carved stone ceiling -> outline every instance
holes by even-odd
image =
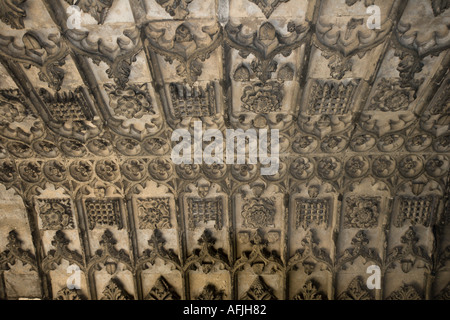
[[[449,1],[425,0],[73,0],[0,0],[0,299],[36,298],[51,299],[450,299],[450,208],[449,204],[450,118],[450,16]],[[193,130],[194,122],[201,120],[205,129],[278,129],[280,133],[280,167],[277,175],[261,176],[261,164],[173,164],[171,134],[176,128]],[[374,265],[380,267],[381,289],[370,290],[366,284]],[[76,265],[80,270],[80,290],[67,288],[67,279]],[[378,12],[380,25],[369,27]]]

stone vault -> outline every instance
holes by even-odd
[[[450,129],[450,6],[448,1],[427,0],[0,0],[0,299],[222,299],[353,299],[450,299],[450,207],[449,203]],[[261,176],[261,164],[173,164],[171,133],[176,129],[193,129],[193,122],[201,120],[205,129],[278,129],[280,133],[280,167],[277,175]],[[380,289],[368,289],[369,270],[380,270]],[[68,289],[67,279],[78,273],[80,289]]]

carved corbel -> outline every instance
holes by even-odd
[[[188,257],[183,267],[185,271],[193,269],[194,270],[198,270],[206,274],[208,273],[225,269],[230,270],[229,260],[227,256],[222,249],[218,249],[214,248],[214,244],[216,240],[213,238],[211,232],[206,229],[198,241],[198,243],[201,247],[200,249],[196,249],[192,255]]]
[[[117,46],[113,47],[107,46],[101,38],[96,41],[89,40],[89,31],[83,31],[75,29],[65,31],[65,36],[70,47],[74,52],[92,59],[94,63],[98,65],[102,61],[106,63],[110,67],[106,71],[109,77],[113,79],[119,87],[123,89],[128,82],[132,63],[136,61],[136,56],[142,49],[140,33],[138,28],[126,30],[122,33],[126,36],[117,38]]]
[[[222,28],[217,24],[210,26],[201,27],[202,32],[207,35],[203,37],[193,33],[192,28],[188,23],[179,24],[172,39],[165,38],[166,29],[158,29],[150,23],[144,28],[146,38],[144,44],[150,49],[156,53],[165,57],[166,61],[172,64],[174,60],[178,60],[179,64],[176,69],[177,75],[185,79],[188,84],[192,85],[202,73],[202,62],[207,60],[210,56],[212,52],[216,50],[220,45],[222,40]]]
[[[60,67],[65,64],[65,59],[69,52],[66,43],[56,34],[50,34],[48,37],[49,42],[37,33],[33,31],[29,31],[23,35],[22,40],[23,46],[17,45],[15,37],[0,35],[0,55],[23,64],[27,68],[34,66],[40,70],[39,75],[40,80],[48,83],[50,87],[59,92],[64,76],[64,70]]]
[[[304,42],[309,30],[309,24],[296,25],[291,21],[287,27],[288,34],[284,36],[269,22],[265,22],[260,26],[259,30],[247,35],[242,32],[243,25],[232,25],[230,22],[225,28],[225,42],[233,48],[239,50],[239,54],[245,59],[250,53],[256,57],[252,64],[252,69],[259,79],[264,83],[271,78],[271,74],[276,70],[277,65],[274,60],[275,56],[281,54],[285,57],[291,56],[292,51],[301,46]]]
[[[7,249],[0,254],[0,271],[11,269],[9,265],[14,265],[18,259],[25,265],[29,265],[33,271],[38,271],[38,269],[35,256],[28,250],[22,250],[21,245],[22,241],[18,238],[18,234],[15,230],[11,230],[7,238],[8,242],[6,246]]]
[[[56,269],[56,266],[61,264],[63,259],[69,262],[70,265],[75,264],[80,267],[81,270],[84,270],[84,262],[82,256],[78,252],[68,249],[68,244],[71,242],[65,236],[63,231],[58,230],[53,238],[52,245],[56,248],[49,251],[42,263],[42,268],[44,272],[49,272]]]

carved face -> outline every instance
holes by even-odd
[[[193,40],[193,36],[189,28],[183,24],[176,29],[175,38],[175,42],[189,42]]]
[[[315,263],[307,261],[303,262],[304,271],[307,275],[311,275],[315,268]]]

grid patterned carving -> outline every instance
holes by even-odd
[[[313,223],[319,226],[324,226],[326,229],[328,225],[329,205],[329,199],[313,199],[301,198],[296,200],[296,229],[301,228],[306,229]]]
[[[221,231],[223,224],[223,206],[221,197],[216,197],[214,198],[201,199],[197,198],[188,198],[189,222],[189,228],[192,229],[196,228],[200,223],[206,223],[209,221],[216,221],[215,228]]]
[[[427,227],[429,226],[432,213],[434,209],[434,202],[432,196],[420,197],[414,197],[402,196],[399,201],[400,201],[399,209],[396,221],[396,227],[402,227],[406,220],[410,220],[411,224],[421,224]]]
[[[335,82],[327,82],[316,80],[311,88],[312,95],[309,102],[308,109],[308,114],[313,115],[343,115],[348,113],[354,92],[357,86],[357,82],[350,82],[347,84]]]
[[[216,103],[214,85],[212,84],[207,84],[205,88],[198,86],[190,88],[182,84],[171,83],[170,86],[170,95],[172,103],[174,117],[181,119],[188,117],[204,117],[211,116],[215,113]]]
[[[122,222],[120,212],[119,200],[117,199],[108,200],[92,199],[87,199],[85,202],[86,211],[88,218],[89,223],[89,227],[92,231],[97,225],[106,226],[118,226],[120,230],[122,227]]]

